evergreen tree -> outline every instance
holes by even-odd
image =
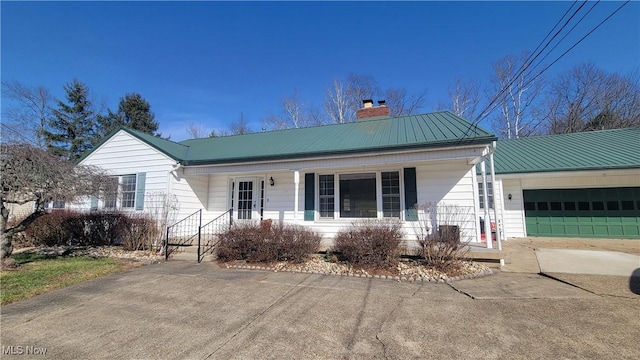
[[[126,94],[125,97],[120,99],[118,109],[115,113],[109,110],[107,116],[98,116],[98,123],[99,127],[98,136],[95,141],[98,142],[105,136],[119,126],[125,126],[129,128],[150,134],[156,136],[160,136],[157,132],[159,126],[157,121],[154,120],[154,115],[150,109],[150,104],[139,94],[133,93],[131,94]]]
[[[53,154],[69,160],[76,160],[86,151],[92,148],[91,140],[94,132],[95,116],[91,102],[88,98],[89,89],[75,78],[72,83],[65,85],[67,103],[56,99],[58,108],[52,110],[53,117],[49,121],[49,130],[44,132],[46,146]]]

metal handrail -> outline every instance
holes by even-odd
[[[226,228],[224,231],[228,230],[232,225],[233,221],[232,217],[233,209],[229,209],[224,213],[204,225],[200,226],[198,232],[198,252],[197,256],[199,264],[206,254],[213,251],[220,241],[219,239],[216,241],[206,241],[203,245],[202,241],[203,233],[203,229],[212,228],[213,231],[205,231],[205,236],[219,236],[223,232],[222,228]],[[229,221],[222,221],[227,220]]]
[[[168,260],[169,255],[176,249],[181,246],[193,240],[197,236],[199,237],[202,220],[202,211],[201,209],[177,222],[172,225],[167,227],[165,242],[164,246],[165,252],[165,260]],[[171,237],[172,239],[171,233],[172,229],[180,229],[183,227],[187,227],[186,234],[183,236],[172,237],[178,239],[178,242],[170,244],[169,241]],[[193,233],[188,233],[188,228],[192,225],[194,229],[197,228]],[[197,222],[198,223],[192,224],[187,223],[190,221],[196,221],[195,216],[198,215]],[[186,226],[183,224],[185,222]]]

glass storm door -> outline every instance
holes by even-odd
[[[236,209],[236,214],[235,218],[239,220],[254,220],[259,219],[258,198],[259,196],[258,187],[256,186],[257,182],[255,178],[240,178],[236,180],[234,188],[234,209]]]

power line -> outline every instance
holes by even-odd
[[[567,25],[574,16],[581,10],[584,5],[584,3],[576,9],[563,25],[549,40],[540,51],[536,52],[550,35],[558,26],[571,10],[577,2],[577,0],[575,0],[571,5],[559,19],[547,34],[540,42],[535,49],[522,64],[520,68],[517,72],[507,84],[503,86],[501,90],[494,96],[484,109],[480,112],[478,116],[468,127],[463,136],[458,142],[458,143],[468,136],[472,128],[477,128],[478,123],[492,112],[497,106],[497,102],[503,95],[513,84],[518,78],[549,45]]]
[[[529,85],[553,65],[579,44],[631,1],[628,0],[620,6],[598,24],[575,43],[553,61],[545,67],[533,77],[525,82],[523,85],[525,87]],[[512,85],[521,74],[525,70],[530,66],[533,61],[526,66],[523,62],[522,70],[494,97],[490,103],[480,114],[473,123],[470,124],[460,141],[468,136],[469,131],[473,128],[477,127],[478,123],[491,113],[496,107],[495,103],[504,93],[508,87]],[[558,32],[551,38],[547,44],[539,53],[536,57],[537,58],[553,39],[566,27],[568,23],[584,5],[585,1],[572,15]],[[588,15],[599,2],[599,1],[594,5],[588,11],[569,31],[569,33]],[[560,40],[541,61],[545,59],[559,44],[568,34],[567,32]],[[556,24],[554,27],[563,19],[573,6],[576,3],[574,2]],[[539,63],[532,68],[532,71],[534,69],[541,64]],[[487,112],[488,108],[491,110]],[[530,71],[527,75],[531,73]]]
[[[497,105],[496,104],[501,97],[533,63],[551,43],[564,29],[583,7],[587,1],[585,0],[573,13],[565,22],[562,26],[547,42],[541,50],[534,55],[533,53],[523,62],[520,69],[513,77],[489,103],[474,122],[480,121],[494,110]],[[558,25],[575,4],[577,2],[574,2],[558,21],[547,35],[536,48],[537,50],[548,36]],[[533,58],[530,62],[529,60],[533,55]]]
[[[587,37],[596,30],[632,0],[628,0],[620,6],[591,30],[581,38],[568,49],[564,52],[557,58],[543,69],[524,85],[527,85],[531,83],[550,67],[558,61],[579,44]]]
[[[537,68],[560,44],[582,21],[600,2],[600,0],[597,0],[592,7],[588,9],[586,13],[579,19],[577,23],[572,26],[569,30],[556,44],[540,61],[537,65],[532,68],[531,69],[525,76],[526,79],[536,67]]]

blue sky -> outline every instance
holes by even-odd
[[[351,73],[372,75],[383,88],[404,87],[411,93],[428,91],[426,113],[447,98],[447,89],[459,78],[486,83],[490,77],[492,63],[500,57],[534,49],[569,6],[570,2],[184,2],[13,2],[1,1],[1,76],[3,81],[18,81],[26,85],[47,87],[58,98],[64,98],[63,85],[76,78],[89,86],[96,100],[115,110],[120,97],[136,91],[149,101],[160,125],[160,131],[174,140],[184,140],[186,126],[191,122],[210,129],[224,130],[243,113],[253,129],[260,129],[264,116],[279,111],[280,99],[293,93],[295,87],[306,101],[320,107],[326,90],[335,78],[345,78]],[[549,76],[589,60],[606,71],[627,74],[638,69],[640,61],[640,2],[631,2],[548,71]],[[554,59],[619,6],[621,2],[601,2],[548,59]]]

